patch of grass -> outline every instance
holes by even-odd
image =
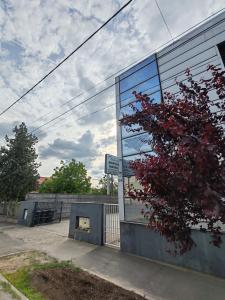
[[[36,270],[40,270],[55,269],[59,269],[68,268],[72,269],[72,270],[77,272],[81,271],[81,269],[77,267],[75,267],[72,263],[72,261],[60,261],[62,262],[54,261],[56,262],[52,262],[41,264],[34,264],[32,265],[32,269]]]
[[[11,285],[7,282],[0,282],[0,286],[2,287],[3,291],[11,295],[13,299],[20,300],[21,300],[21,297],[12,289]]]
[[[52,262],[40,264],[35,263],[28,267],[29,266],[19,268],[16,272],[8,274],[4,274],[4,275],[12,285],[13,285],[19,290],[28,298],[31,300],[42,300],[44,299],[42,295],[33,288],[32,289],[31,280],[31,275],[32,271],[37,270],[58,269],[70,268],[71,269],[76,272],[82,271],[81,270],[81,269],[74,266],[71,261],[64,261],[60,262],[54,261],[56,262]]]
[[[43,298],[41,294],[31,287],[31,282],[30,269],[29,271],[28,267],[22,267],[15,272],[10,274],[6,274],[4,275],[11,284],[13,285],[25,295],[28,299],[33,300],[43,300]]]

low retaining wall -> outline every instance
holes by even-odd
[[[163,262],[176,265],[187,268],[225,278],[225,235],[222,236],[223,242],[220,248],[218,248],[209,243],[210,241],[210,234],[201,232],[197,229],[192,231],[193,238],[197,245],[188,252],[181,256],[172,256],[166,251],[169,245],[163,237],[158,233],[151,230],[144,225],[140,224],[125,222],[120,222],[121,238],[121,251],[145,257],[154,260],[162,261]]]
[[[26,201],[35,202],[63,202],[62,211],[62,218],[68,218],[70,217],[71,205],[73,203],[96,203],[100,204],[107,203],[117,204],[118,203],[118,199],[119,198],[110,196],[102,195],[81,195],[61,194],[56,194],[34,193],[30,193],[26,195]]]

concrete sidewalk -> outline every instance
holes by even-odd
[[[66,229],[68,224],[61,222],[63,227],[51,225],[30,228],[18,226],[0,226],[0,255],[17,251],[33,249],[47,252],[50,255],[62,260],[72,260],[76,265],[113,282],[127,289],[135,291],[145,296],[149,299],[186,300],[225,300],[225,280],[191,271],[177,268],[165,265],[122,253],[118,250],[106,247],[99,247],[85,243],[67,239],[62,228]],[[4,246],[2,243],[2,237],[4,240]]]

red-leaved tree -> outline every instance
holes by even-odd
[[[150,134],[148,142],[153,150],[152,154],[145,155],[144,159],[135,161],[130,164],[141,187],[140,189],[131,188],[129,192],[130,197],[144,203],[146,208],[143,212],[148,221],[148,226],[166,237],[167,241],[173,243],[172,252],[176,254],[182,254],[190,250],[195,244],[191,234],[191,228],[196,227],[202,231],[207,231],[211,233],[211,243],[219,247],[222,241],[221,236],[222,227],[225,222],[225,138],[223,124],[225,120],[225,72],[211,65],[207,68],[210,73],[210,78],[206,80],[194,81],[189,69],[186,71],[187,79],[187,84],[177,82],[181,93],[176,95],[166,92],[162,103],[156,104],[146,95],[134,93],[139,105],[131,104],[133,115],[124,115],[121,124],[127,126],[133,132],[143,130]],[[208,95],[214,91],[218,100],[212,99]]]

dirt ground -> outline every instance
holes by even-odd
[[[134,293],[121,288],[107,281],[76,268],[70,267],[66,267],[64,268],[56,268],[32,270],[31,273],[31,287],[32,287],[43,295],[43,299],[48,300],[116,300],[143,300],[144,298]],[[31,267],[35,264],[42,264],[56,262],[56,260],[44,253],[36,251],[28,251],[0,258],[0,273],[8,274],[13,273],[22,267]]]
[[[49,300],[117,300],[143,300],[144,298],[132,292],[123,289],[115,285],[83,271],[75,271],[69,268],[62,269],[58,269],[40,270],[34,272],[32,278],[32,286],[44,295],[44,299]]]
[[[16,271],[21,267],[28,266],[34,264],[46,263],[55,261],[56,260],[50,257],[46,254],[42,252],[34,251],[30,251],[28,252],[23,252],[15,255],[11,255],[0,258],[0,272],[7,274],[8,273],[12,273]]]

